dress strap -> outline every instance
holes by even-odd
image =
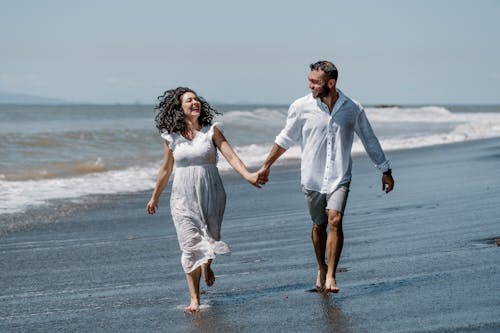
[[[208,134],[210,138],[212,138],[214,133],[214,127],[217,127],[223,134],[223,123],[221,122],[216,122],[211,125],[207,133]]]
[[[161,132],[161,137],[167,142],[171,150],[174,150],[176,140],[175,139],[174,135],[170,134],[167,132],[163,132],[162,134]]]

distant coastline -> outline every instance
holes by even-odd
[[[6,92],[7,91],[0,91],[0,104],[16,104],[29,105],[36,104],[38,105],[43,104],[47,105],[48,104],[74,104],[76,103],[65,100],[55,98],[45,97],[27,94]],[[80,104],[85,104],[83,103],[77,103]]]
[[[153,106],[154,102],[116,102],[104,103],[84,101],[71,101],[59,98],[54,98],[21,93],[16,93],[0,90],[0,105],[93,105],[97,106],[101,105],[110,106]],[[443,103],[369,103],[362,103],[365,107],[372,108],[396,108],[434,106],[449,107],[456,108],[454,107],[475,106],[489,107],[497,113],[500,103]],[[214,101],[212,104],[217,107],[232,108],[238,108],[243,106],[252,107],[263,107],[288,108],[291,103],[240,102],[242,103],[232,102]]]

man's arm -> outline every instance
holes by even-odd
[[[301,130],[302,124],[299,115],[300,114],[293,103],[289,108],[285,126],[275,139],[275,142],[264,163],[260,170],[257,171],[259,183],[266,184],[269,180],[269,175],[272,164],[290,147],[301,139]]]
[[[362,110],[358,117],[355,128],[355,130],[365,148],[367,153],[378,169],[382,171],[382,190],[388,193],[392,191],[394,187],[394,181],[390,167],[389,161],[387,160],[380,144],[365,114],[364,110]]]
[[[262,167],[257,171],[259,184],[260,183],[266,184],[269,180],[269,177],[270,169],[272,165],[281,155],[285,153],[286,149],[282,147],[275,143],[271,149]]]

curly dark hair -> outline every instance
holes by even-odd
[[[176,87],[178,88],[168,90],[158,97],[158,103],[154,109],[156,113],[155,120],[156,126],[161,133],[168,132],[169,134],[176,133],[183,133],[185,129],[185,117],[182,108],[182,96],[189,91],[197,96],[201,105],[200,115],[198,121],[201,126],[211,125],[215,115],[220,115],[221,113],[216,110],[202,97],[197,95],[196,92],[189,88],[185,87]]]

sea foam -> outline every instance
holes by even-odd
[[[77,165],[78,169],[69,174],[40,179],[12,178],[0,173],[0,215],[21,212],[30,207],[44,205],[52,200],[63,199],[73,199],[89,195],[123,193],[150,190],[154,187],[160,161],[154,161],[138,158],[121,168],[109,166],[100,159],[85,163],[83,172],[80,164],[69,164],[74,169]],[[366,113],[384,149],[390,157],[390,151],[466,141],[500,136],[500,112],[452,112],[442,107],[418,107],[366,108]],[[224,133],[233,145],[235,151],[251,170],[256,170],[262,164],[271,148],[275,137],[284,125],[286,120],[286,108],[257,108],[249,110],[231,110],[224,113],[220,120],[224,122]],[[137,144],[137,151],[144,150],[140,145],[145,138],[130,131],[123,139],[129,140],[125,148],[129,149],[130,145]],[[277,162],[300,159],[301,152],[299,146],[293,146]],[[220,154],[218,167],[222,172],[235,172]],[[359,139],[356,138],[353,147],[353,154],[364,154],[364,149]],[[151,151],[160,149],[161,141],[151,145]],[[109,146],[115,144],[116,138],[109,143],[103,142]]]

